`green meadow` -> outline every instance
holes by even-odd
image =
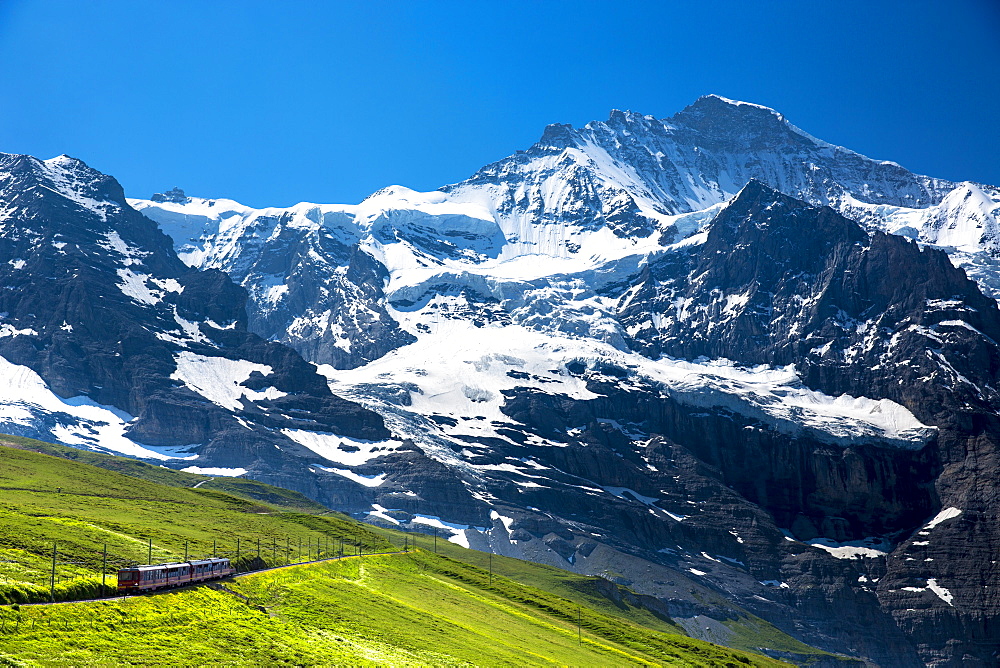
[[[294,493],[243,480],[216,481],[127,460],[5,437],[0,448],[0,602],[0,666],[183,665],[595,665],[769,666],[782,664],[759,655],[689,639],[671,620],[601,594],[595,579],[512,559],[494,557],[490,574],[489,556],[438,540],[439,553],[432,552],[432,538],[421,536],[415,551],[408,535],[367,526],[327,510]],[[355,553],[365,554],[245,574],[219,582],[153,595],[48,604],[44,601],[96,596],[114,589],[116,568],[129,564],[164,561],[215,554],[237,559],[244,570]],[[100,586],[106,562],[107,588]]]
[[[228,581],[172,592],[105,601],[5,607],[0,615],[0,634],[5,659],[11,664],[54,666],[105,665],[480,665],[513,666],[538,665],[595,665],[772,666],[780,662],[653,629],[577,605],[559,596],[495,576],[491,585],[487,571],[420,550],[411,553],[347,558],[243,575]]]

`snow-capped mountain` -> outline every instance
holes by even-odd
[[[726,621],[758,615],[806,643],[882,665],[991,665],[1000,600],[989,585],[1000,540],[996,481],[1000,366],[996,229],[1000,189],[924,177],[813,138],[770,109],[708,95],[667,120],[620,111],[584,127],[550,126],[536,145],[484,168],[464,182],[426,193],[390,186],[356,205],[301,204],[287,209],[250,209],[230,200],[190,198],[176,190],[144,201],[94,194],[79,184],[106,178],[73,161],[9,157],[10,164],[74,164],[71,175],[11,179],[0,195],[12,231],[53,236],[78,227],[103,240],[84,246],[94,273],[59,282],[55,245],[0,246],[1,280],[45,300],[45,283],[97,285],[142,333],[140,351],[160,345],[153,365],[128,367],[137,380],[150,368],[158,386],[106,377],[71,357],[24,353],[51,348],[35,318],[44,308],[6,306],[0,354],[52,394],[24,414],[49,416],[19,433],[127,452],[105,439],[78,440],[55,428],[53,401],[124,413],[116,426],[133,444],[165,457],[168,465],[229,468],[297,490],[371,521],[415,528],[433,526],[458,542],[628,582],[697,635],[726,642]],[[272,381],[286,365],[321,399],[290,401],[292,386]],[[174,420],[183,425],[183,450],[153,450]],[[49,316],[67,339],[76,342],[82,325],[58,313]],[[28,214],[31,189],[43,188],[54,212]],[[146,395],[185,408],[142,412]],[[184,412],[193,399],[213,417],[193,420]],[[163,237],[129,206],[151,218],[172,238],[176,257]],[[333,392],[315,388],[316,368]]]
[[[253,210],[228,200],[130,201],[174,238],[180,256],[191,266],[224,270],[251,292],[251,329],[263,336],[287,342],[313,361],[351,369],[412,341],[382,309],[386,302],[404,304],[441,291],[470,292],[517,305],[510,314],[537,327],[584,332],[611,342],[623,339],[614,314],[588,299],[551,299],[549,292],[581,289],[559,284],[562,277],[583,278],[582,288],[601,291],[603,283],[636,271],[638,264],[679,244],[699,243],[698,233],[751,178],[806,202],[831,206],[871,231],[884,230],[944,248],[992,296],[1000,296],[1000,248],[997,237],[1000,189],[969,183],[958,184],[912,174],[895,163],[874,160],[812,138],[771,109],[708,95],[667,120],[616,110],[607,122],[593,122],[580,129],[550,125],[536,145],[482,169],[468,180],[427,194],[396,186],[379,191],[359,205],[298,205],[289,209]],[[540,298],[542,315],[532,307]],[[549,317],[554,302],[560,309]]]

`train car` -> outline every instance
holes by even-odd
[[[222,578],[236,573],[228,558],[212,558],[187,562],[154,565],[144,565],[118,570],[118,591],[122,593],[140,593]]]
[[[235,568],[232,567],[229,558],[209,558],[211,559],[198,560],[189,562],[192,568],[192,581],[200,581],[220,578],[236,573]]]

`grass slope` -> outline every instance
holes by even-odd
[[[558,596],[499,577],[490,584],[488,572],[437,554],[422,552],[345,559],[245,575],[218,586],[104,602],[22,607],[0,611],[0,636],[6,656],[27,665],[63,666],[80,665],[482,665],[505,666],[548,665],[588,665],[777,666],[777,661],[654,630],[582,607]]]
[[[257,565],[307,560],[310,555],[330,556],[344,550],[351,554],[359,541],[366,552],[392,550],[390,542],[349,518],[337,514],[318,515],[288,510],[279,506],[210,489],[173,486],[82,463],[16,448],[2,447],[0,451],[0,601],[9,603],[48,600],[51,582],[53,547],[56,555],[56,599],[99,594],[105,545],[110,585],[115,585],[114,572],[120,567],[137,563],[158,563],[214,555],[237,558],[245,568],[260,557]],[[159,468],[155,476],[188,475]]]
[[[585,577],[554,567],[468,549],[439,538],[435,541],[433,536],[409,534],[410,540],[416,539],[419,545],[429,550],[434,549],[441,554],[519,583],[554,593],[579,605],[600,611],[607,615],[637,622],[647,627],[669,633],[684,633],[683,629],[673,621],[642,606],[640,599],[627,588],[597,577]],[[734,608],[733,618],[724,623],[733,631],[726,643],[730,647],[755,652],[766,650],[777,651],[804,664],[819,660],[836,660],[835,656],[796,640],[763,619]],[[382,528],[374,528],[388,539],[398,541],[399,532]],[[719,605],[729,604],[720,597]]]
[[[246,498],[262,501],[290,510],[312,513],[325,513],[330,511],[326,507],[296,492],[258,482],[253,480],[235,477],[215,477],[174,470],[133,459],[109,455],[40,441],[28,438],[0,434],[0,445],[49,455],[83,463],[169,486],[192,488],[197,484],[200,489],[220,491]]]
[[[670,619],[630,602],[623,587],[545,566],[494,555],[492,581],[488,569],[490,556],[438,540],[440,555],[425,551],[398,557],[370,557],[249,575],[222,589],[198,589],[124,601],[68,604],[47,608],[23,607],[0,610],[0,648],[43,664],[61,665],[57,656],[76,657],[65,664],[174,662],[170,642],[158,634],[180,638],[191,648],[179,663],[224,663],[231,653],[238,663],[316,663],[321,655],[362,663],[496,664],[529,662],[536,643],[532,634],[513,637],[501,629],[545,628],[544,661],[575,664],[629,663],[679,662],[699,666],[705,651],[725,662],[764,661],[687,638]],[[113,589],[118,566],[149,561],[149,540],[154,563],[208,555],[240,556],[243,567],[259,567],[354,552],[353,543],[360,541],[365,552],[393,550],[415,536],[363,525],[290,492],[251,481],[223,480],[226,492],[206,488],[216,480],[134,461],[3,435],[0,446],[0,602],[15,604],[50,599],[53,542],[56,546],[56,600],[100,594],[103,548],[108,550],[108,583]],[[450,630],[429,649],[421,619],[427,617]],[[139,626],[157,635],[157,641],[119,644]],[[581,614],[584,643],[566,642],[566,628],[575,631],[576,614]],[[461,642],[466,625],[475,632],[474,652]],[[420,535],[419,545],[430,550],[433,538]],[[494,635],[496,647],[481,644]]]

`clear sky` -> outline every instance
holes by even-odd
[[[195,195],[232,198],[254,206],[286,206],[300,201],[354,203],[381,187],[397,183],[424,191],[464,179],[481,166],[532,145],[548,123],[602,121],[614,107],[666,118],[707,92],[771,106],[810,134],[927,175],[1000,184],[1000,4],[999,0],[726,2],[505,0],[309,2],[281,1],[0,0],[0,151],[51,157],[65,152],[117,177],[130,196],[143,197],[176,185]]]

